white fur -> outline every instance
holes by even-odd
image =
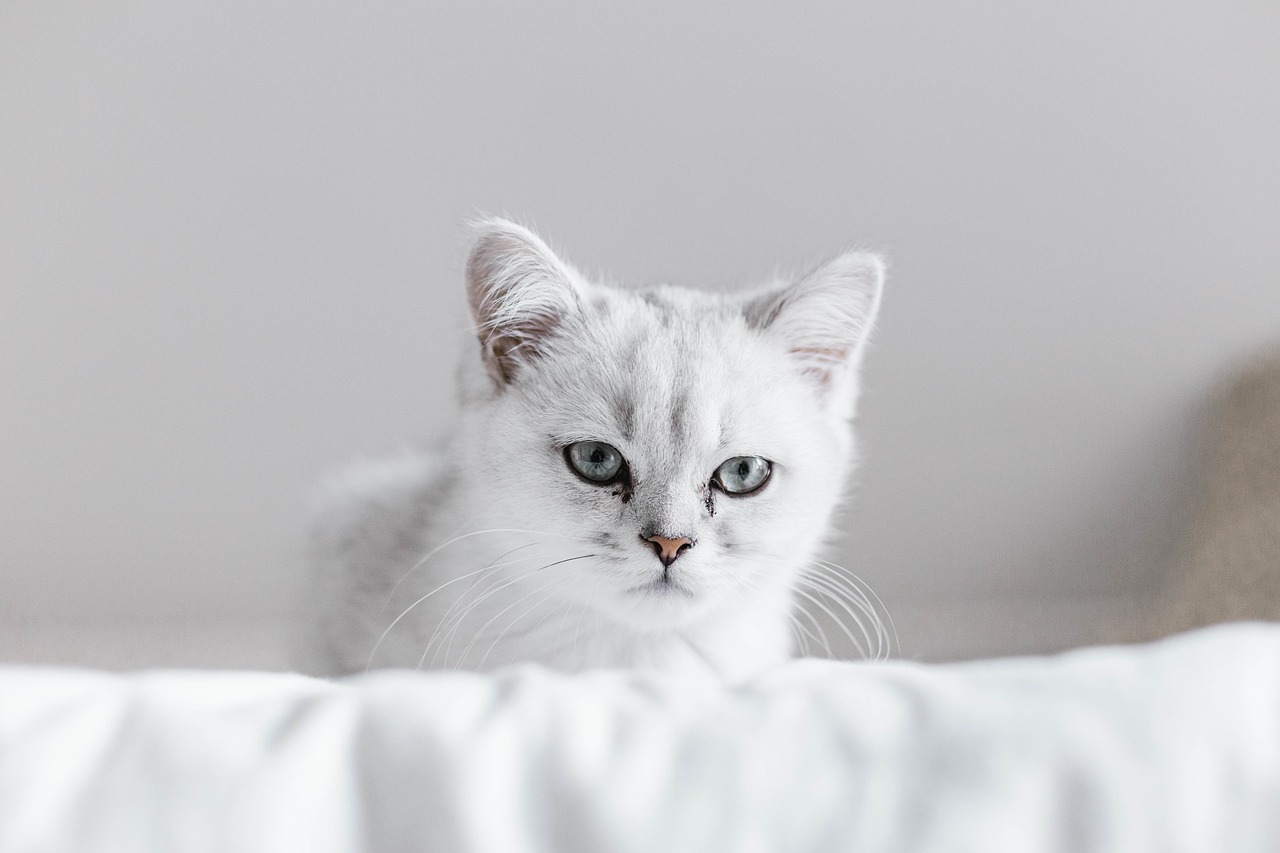
[[[837,574],[824,577],[814,561],[855,456],[850,423],[857,394],[857,368],[880,301],[884,265],[874,255],[848,252],[797,281],[745,296],[712,294],[670,287],[631,291],[589,283],[529,231],[505,220],[484,220],[468,263],[467,286],[480,344],[466,355],[461,378],[461,423],[441,451],[355,468],[331,487],[316,524],[311,554],[319,593],[306,643],[310,669],[331,675],[377,666],[489,668],[527,659],[562,669],[621,667],[708,672],[733,680],[783,661],[792,651],[794,630],[816,634],[794,607],[849,588]],[[621,451],[634,474],[634,490],[588,484],[567,468],[562,448],[584,439],[608,442]],[[757,495],[735,498],[709,487],[710,476],[724,460],[743,454],[772,460],[773,477]],[[653,586],[665,569],[640,531],[697,541],[670,566],[671,584]]]

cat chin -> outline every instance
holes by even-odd
[[[655,631],[676,630],[687,628],[703,619],[714,608],[710,596],[692,591],[677,582],[655,580],[633,586],[610,595],[607,600],[598,602],[598,606],[617,622],[631,630],[647,633]]]

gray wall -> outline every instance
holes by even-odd
[[[991,649],[1015,648],[991,602],[1022,601],[1025,638],[1038,630],[1035,607],[1140,593],[1152,581],[1177,518],[1199,400],[1230,363],[1280,336],[1280,8],[1272,3],[1041,3],[611,4],[485,4],[270,2],[136,2],[0,4],[0,622],[271,618],[294,608],[292,558],[307,488],[326,466],[438,433],[450,417],[453,354],[467,325],[458,280],[466,243],[460,223],[475,211],[508,212],[533,224],[580,265],[632,281],[733,287],[801,266],[854,242],[891,255],[891,282],[861,410],[867,460],[840,556],[922,631],[949,632],[929,615],[970,600],[987,607]]]

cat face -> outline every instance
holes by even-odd
[[[468,265],[469,298],[479,331],[484,371],[465,398],[474,453],[494,518],[510,526],[561,536],[564,551],[592,554],[579,562],[563,594],[638,630],[670,628],[762,598],[786,598],[793,580],[820,542],[842,490],[852,454],[851,418],[856,396],[856,367],[879,302],[883,266],[872,255],[845,255],[799,281],[747,296],[711,294],[669,287],[633,292],[588,283],[529,232],[509,222],[486,222]]]

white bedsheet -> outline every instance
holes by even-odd
[[[263,673],[158,672],[124,675],[44,668],[0,668],[0,851],[410,851],[732,850],[825,851],[1280,851],[1280,626],[1222,626],[1145,647],[1093,649],[1057,657],[943,666],[796,662],[748,686],[725,688],[693,681],[609,673],[566,676],[526,667],[496,675],[379,673],[342,683]]]

